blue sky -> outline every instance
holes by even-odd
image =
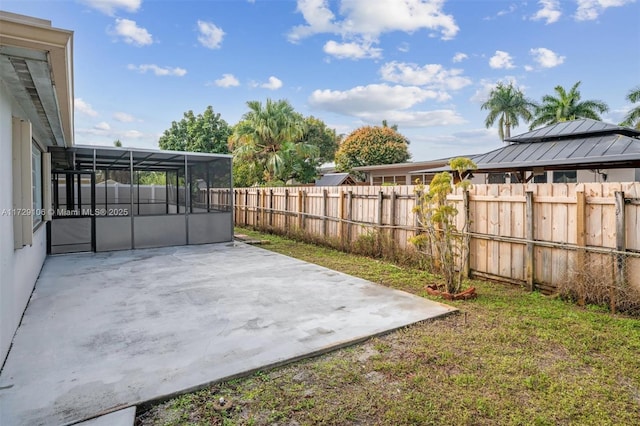
[[[54,27],[74,30],[76,144],[110,144],[117,138],[126,146],[154,148],[160,135],[188,109],[200,113],[210,104],[231,126],[239,121],[249,100],[288,99],[299,113],[316,116],[342,134],[385,119],[411,140],[410,150],[415,161],[482,152],[501,146],[496,128],[486,129],[480,106],[497,81],[514,81],[531,99],[538,100],[559,84],[568,88],[580,79],[583,98],[604,100],[611,107],[604,120],[618,123],[631,106],[624,98],[629,90],[640,84],[640,2],[634,0],[508,1],[455,0],[249,0],[170,1],[166,0],[89,0],[19,1],[3,0],[0,9],[51,20]],[[514,134],[528,130],[523,125]]]

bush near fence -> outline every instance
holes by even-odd
[[[631,183],[530,184],[474,185],[468,191],[468,205],[465,209],[464,196],[460,190],[448,197],[460,213],[458,219],[461,228],[467,214],[471,223],[469,268],[472,276],[524,285],[548,294],[560,292],[582,302],[608,303],[612,308],[628,310],[640,305],[640,183]],[[350,186],[334,187],[238,188],[234,190],[235,224],[285,234],[296,234],[344,248],[362,245],[363,239],[384,235],[387,247],[414,254],[408,240],[421,231],[414,208],[417,197],[414,186]]]

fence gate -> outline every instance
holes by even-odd
[[[53,206],[52,219],[47,225],[48,241],[47,253],[54,254],[94,251],[96,250],[95,223],[96,208],[95,199],[95,173],[91,171],[83,171],[53,170],[52,175],[52,202]]]

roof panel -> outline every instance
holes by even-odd
[[[338,186],[342,184],[346,180],[350,177],[348,173],[329,173],[321,177],[315,184],[317,186]]]
[[[574,138],[580,135],[587,136],[591,134],[620,134],[628,136],[640,136],[640,131],[638,130],[589,119],[578,119],[554,124],[519,135],[507,139],[507,141],[519,143],[536,142],[540,142],[546,139],[559,138]]]
[[[553,142],[549,142],[542,144],[545,148],[544,152],[541,152],[539,156],[532,160],[553,160],[557,158],[559,153],[563,150],[563,143],[555,141]]]
[[[623,153],[629,149],[632,142],[627,139],[618,137],[611,143],[604,154],[605,155],[617,155]]]
[[[576,143],[577,146],[573,152],[572,156],[577,157],[595,156],[599,156],[603,154],[611,143],[603,143],[602,138],[595,138],[584,138],[578,143]]]

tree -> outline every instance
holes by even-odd
[[[460,157],[450,160],[449,166],[458,178],[457,184],[454,175],[446,171],[436,174],[428,186],[416,185],[416,192],[419,196],[414,212],[418,213],[420,225],[425,232],[421,233],[410,239],[413,244],[430,256],[436,269],[444,277],[446,293],[455,294],[461,290],[464,278],[468,278],[468,271],[466,267],[469,254],[468,250],[470,238],[469,232],[470,222],[468,218],[462,225],[462,229],[458,229],[457,220],[458,210],[455,205],[448,197],[457,187],[465,191],[469,188],[470,182],[464,178],[466,172],[478,169],[476,164],[468,158]]]
[[[119,139],[115,139],[117,140],[114,140],[113,145],[116,147],[121,147],[123,146],[121,141]]]
[[[393,126],[388,126],[388,121],[385,119],[383,119],[382,122],[382,126],[385,127],[391,127],[393,130],[398,131],[398,125],[396,124],[391,125]]]
[[[273,101],[269,98],[264,106],[258,101],[248,101],[249,112],[245,113],[240,122],[234,127],[233,132],[229,139],[229,145],[234,155],[234,163],[249,163],[248,168],[254,170],[248,176],[262,175],[262,179],[258,183],[278,181],[285,182],[293,177],[296,163],[303,160],[313,161],[318,155],[318,149],[302,140],[305,133],[305,125],[303,117],[295,111],[287,100]]]
[[[626,115],[624,121],[619,124],[623,126],[634,127],[640,130],[640,104],[632,108]],[[638,86],[630,90],[626,97],[628,101],[634,104],[640,102],[640,86]]]
[[[318,147],[319,153],[317,158],[318,166],[322,164],[334,161],[336,152],[339,146],[340,138],[336,133],[336,131],[327,127],[323,121],[312,116],[304,118],[305,124],[304,133],[300,141],[314,146]]]
[[[409,141],[402,135],[390,127],[378,126],[366,126],[355,130],[341,143],[336,155],[336,169],[345,172],[351,172],[354,167],[373,165],[389,164],[405,162],[411,158],[408,149]]]
[[[170,128],[166,130],[159,140],[160,149],[167,150],[197,152],[220,153],[229,153],[227,142],[231,133],[231,129],[225,120],[222,119],[219,113],[215,113],[212,107],[208,105],[204,113],[196,115],[190,110],[184,113],[183,119],[178,122],[173,121]]]
[[[533,116],[532,112],[536,106],[534,102],[526,98],[521,90],[514,87],[512,83],[506,85],[502,83],[498,83],[496,87],[490,91],[488,100],[482,104],[481,109],[490,111],[485,121],[485,127],[490,128],[498,119],[498,130],[501,141],[511,137],[511,127],[519,125],[519,119],[521,118],[527,122],[531,120]]]
[[[589,100],[581,101],[581,94],[578,89],[581,83],[580,80],[573,85],[569,91],[559,85],[553,88],[557,96],[547,95],[543,96],[541,104],[536,108],[535,117],[530,127],[531,129],[543,125],[549,125],[581,118],[586,118],[601,121],[600,113],[604,113],[609,109],[606,103],[598,100]]]

